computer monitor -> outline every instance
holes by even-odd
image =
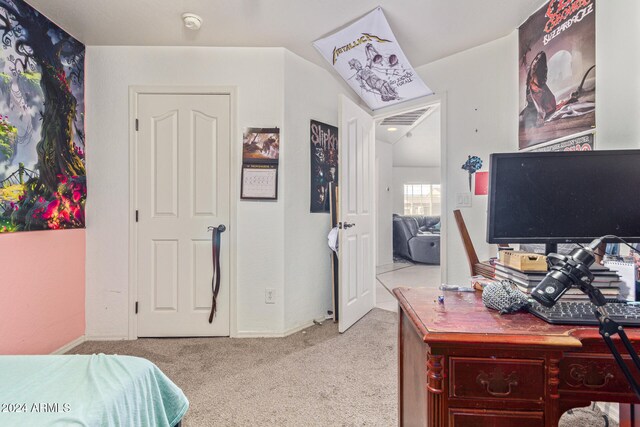
[[[632,242],[640,242],[640,150],[604,150],[585,152],[527,152],[494,154],[490,155],[490,172],[487,237],[488,243],[543,243],[547,245],[561,243],[585,243],[604,235],[613,234]]]

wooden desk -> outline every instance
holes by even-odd
[[[398,289],[393,290],[400,304],[399,335],[399,422],[401,426],[454,427],[556,427],[562,413],[572,408],[588,406],[591,401],[638,402],[595,327],[551,325],[527,313],[501,315],[483,306],[480,293],[463,293],[424,289]],[[640,346],[640,329],[628,328],[627,332],[632,341]],[[445,295],[445,305],[435,302],[439,294]]]

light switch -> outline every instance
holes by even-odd
[[[472,207],[472,196],[470,192],[466,192],[462,193],[457,193],[456,196],[456,208]]]

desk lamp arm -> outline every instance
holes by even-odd
[[[619,335],[628,355],[630,356],[636,369],[640,374],[640,358],[631,343],[622,326],[612,319],[610,319],[602,305],[596,309],[596,316],[600,323],[599,332],[605,342],[609,348],[613,356],[635,394],[640,398],[640,386],[634,377],[612,339],[615,335]]]
[[[599,322],[599,333],[607,345],[610,351],[627,380],[634,393],[640,398],[640,386],[634,377],[629,367],[625,362],[621,354],[613,341],[615,335],[619,336],[638,373],[640,373],[640,358],[631,343],[622,325],[611,319],[604,308],[606,305],[606,300],[599,289],[593,286],[590,281],[581,281],[578,287],[588,296],[590,300],[596,307],[595,314]],[[599,238],[589,246],[594,249],[602,242]]]
[[[592,285],[593,275],[588,269],[595,261],[594,255],[598,247],[606,240],[616,239],[629,247],[636,252],[640,252],[623,239],[614,235],[607,235],[594,240],[586,247],[574,250],[568,257],[556,254],[549,254],[548,260],[550,271],[532,292],[532,297],[544,306],[549,307],[553,306],[570,287],[577,287],[588,296],[590,300],[596,307],[595,314],[600,324],[599,332],[636,395],[640,399],[640,387],[612,339],[615,335],[619,336],[639,375],[640,375],[640,358],[631,343],[622,326],[610,318],[604,307],[607,303],[600,290]]]

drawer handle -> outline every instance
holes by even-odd
[[[587,366],[579,364],[574,364],[570,365],[570,378],[576,382],[567,384],[573,387],[578,387],[582,386],[593,389],[597,389],[605,387],[614,376],[614,375],[607,371],[606,366],[600,366],[597,364],[592,362],[587,364]]]
[[[512,391],[512,387],[518,386],[518,378],[516,372],[513,372],[505,377],[504,373],[500,370],[497,370],[489,375],[482,370],[477,377],[477,382],[483,386],[488,394],[495,397],[505,397],[511,395]]]

